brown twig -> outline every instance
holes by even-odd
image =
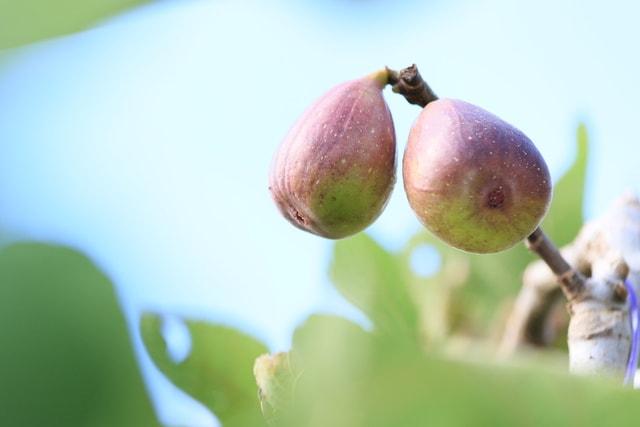
[[[392,87],[393,92],[403,95],[408,102],[412,104],[424,107],[429,103],[438,99],[438,98],[421,76],[415,64],[403,69],[398,72],[386,67],[389,74],[389,83]]]
[[[579,295],[585,286],[585,278],[566,261],[557,248],[546,235],[539,226],[526,238],[526,244],[529,249],[540,257],[549,267],[556,276],[566,297],[570,301]]]

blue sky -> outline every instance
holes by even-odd
[[[529,135],[546,158],[554,178],[558,178],[573,159],[575,127],[580,119],[587,122],[592,138],[586,211],[589,218],[598,215],[625,188],[639,189],[637,134],[640,64],[637,52],[639,6],[630,1],[516,2],[506,0],[407,2],[328,0],[322,1],[161,1],[116,18],[92,30],[15,51],[11,62],[0,71],[0,226],[35,239],[72,244],[90,255],[114,280],[132,326],[140,310],[149,309],[209,319],[236,326],[266,341],[273,350],[287,349],[292,329],[312,311],[337,312],[358,320],[362,317],[337,296],[326,280],[331,243],[293,228],[279,216],[266,189],[270,158],[289,127],[307,105],[333,85],[371,72],[385,65],[400,68],[415,62],[439,96],[465,99],[494,112]],[[210,426],[215,422],[203,410],[162,379],[141,352],[145,373],[162,419],[170,425]],[[369,231],[389,249],[397,249],[419,228],[398,182],[389,206]],[[386,96],[393,113],[401,156],[407,134],[419,110],[387,90]]]

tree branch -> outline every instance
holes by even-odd
[[[573,242],[562,250],[562,254],[584,279],[584,286],[577,297],[569,302],[568,307],[571,317],[569,324],[568,337],[570,368],[575,373],[600,373],[613,374],[620,377],[629,369],[627,365],[631,340],[631,332],[629,318],[629,295],[623,281],[628,280],[628,285],[637,291],[640,280],[640,273],[636,270],[629,271],[624,255],[634,257],[639,249],[636,237],[640,228],[640,201],[632,196],[622,196],[604,216],[585,224]],[[499,355],[504,357],[510,355],[526,344],[547,344],[531,340],[529,334],[539,313],[544,316],[543,308],[551,303],[558,285],[554,278],[564,269],[562,265],[556,267],[554,273],[539,260],[528,266],[524,274],[522,287],[505,327]]]
[[[417,105],[424,107],[429,103],[438,99],[438,98],[426,82],[422,78],[415,64],[399,71],[395,71],[386,67],[389,77],[388,82],[392,87],[393,92],[400,94],[411,104]]]
[[[556,276],[565,295],[569,301],[575,299],[583,291],[585,284],[585,278],[568,263],[555,246],[539,226],[527,237],[526,242],[527,247],[533,252],[537,254],[549,267]]]

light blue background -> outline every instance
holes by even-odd
[[[230,323],[266,341],[274,351],[287,349],[292,329],[312,311],[337,312],[361,321],[361,315],[340,299],[328,284],[326,272],[332,243],[296,230],[278,216],[267,190],[267,174],[271,157],[288,128],[307,105],[334,84],[372,72],[386,64],[397,69],[415,62],[438,95],[466,99],[495,113],[528,133],[545,157],[556,179],[573,160],[576,122],[586,120],[592,139],[586,212],[589,217],[597,216],[625,188],[639,189],[638,144],[640,8],[636,2],[557,1],[519,2],[499,0],[445,2],[338,0],[314,1],[185,1],[159,2],[119,17],[93,30],[15,51],[9,65],[0,70],[0,226],[30,238],[71,244],[86,252],[114,279],[134,333],[139,311],[149,309]],[[171,425],[207,426],[215,423],[209,415],[160,376],[143,353],[135,336],[144,371],[162,420]],[[369,231],[390,249],[398,249],[420,226],[407,205],[400,180],[388,208]],[[419,110],[386,90],[394,117],[401,156],[406,135]]]

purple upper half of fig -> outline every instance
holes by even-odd
[[[551,180],[546,163],[530,139],[520,131],[494,115],[476,106],[459,100],[442,99],[430,103],[423,109],[411,130],[403,161],[403,174],[405,190],[411,206],[423,224],[436,235],[452,246],[466,251],[482,253],[495,252],[509,248],[529,235],[539,224],[548,209],[552,192]]]
[[[333,88],[313,104],[294,125],[279,148],[274,158],[270,175],[270,190],[273,198],[282,214],[296,227],[324,237],[336,239],[348,236],[363,230],[379,216],[388,200],[395,181],[396,147],[395,135],[392,117],[381,92],[389,77],[385,70],[375,74],[341,84]]]

